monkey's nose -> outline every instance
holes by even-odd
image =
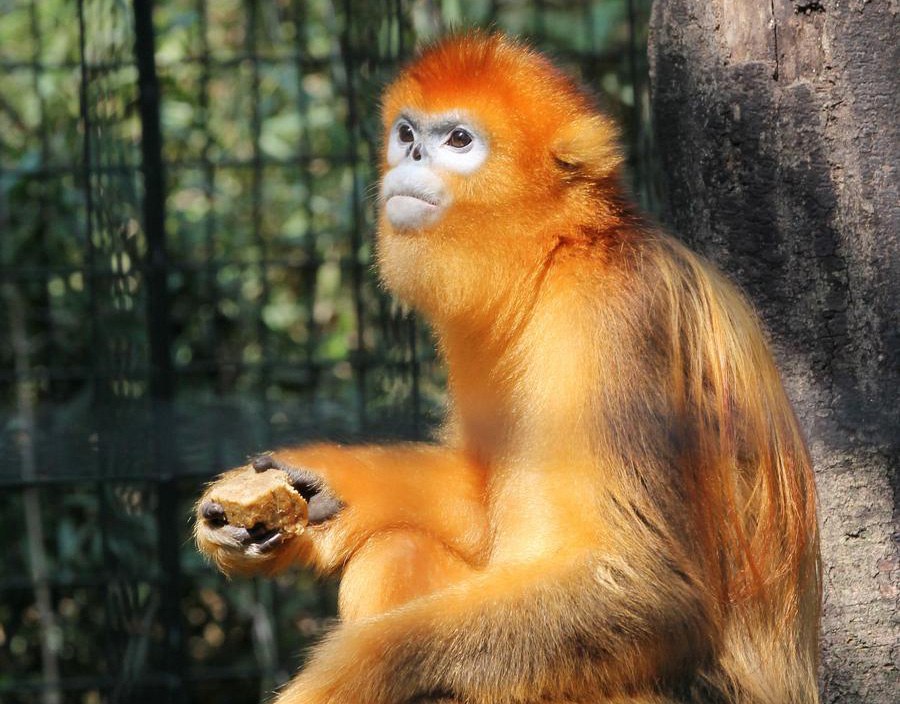
[[[416,144],[413,148],[411,153],[413,160],[418,161],[422,160],[422,149],[420,144]]]

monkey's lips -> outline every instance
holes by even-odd
[[[393,227],[402,230],[417,229],[432,223],[437,220],[443,210],[442,205],[434,198],[428,195],[408,192],[390,194],[385,203],[385,214]]]

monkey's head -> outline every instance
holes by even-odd
[[[397,295],[434,317],[490,313],[492,301],[509,300],[510,287],[525,283],[562,238],[578,238],[596,219],[598,194],[614,185],[621,160],[614,127],[571,80],[535,51],[499,35],[471,34],[449,38],[426,50],[387,89],[382,104],[384,131],[378,248],[381,277]]]

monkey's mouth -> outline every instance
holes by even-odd
[[[408,192],[397,192],[389,195],[386,201],[386,204],[397,199],[401,199],[397,202],[412,201],[418,201],[423,204],[433,207],[437,207],[440,205],[437,199],[433,196],[424,193]]]
[[[384,211],[391,225],[398,230],[415,230],[435,222],[443,210],[442,204],[438,198],[430,194],[405,190],[388,194],[384,206]]]

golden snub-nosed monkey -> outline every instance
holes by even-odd
[[[320,446],[275,452],[275,470],[294,471],[318,524],[301,538],[263,547],[250,535],[218,540],[234,564],[279,567],[296,560],[332,569],[370,562],[376,594],[415,563],[423,580],[370,604],[356,576],[341,607],[370,617],[343,622],[312,654],[306,667],[279,695],[278,704],[401,704],[440,697],[476,704],[543,702],[709,702],[786,704],[815,702],[820,587],[814,486],[807,450],[755,315],[738,291],[708,264],[642,217],[623,190],[615,128],[574,83],[539,54],[502,36],[473,34],[449,38],[422,52],[387,89],[383,101],[384,141],[377,254],[384,285],[430,320],[449,371],[451,407],[442,444],[375,447]],[[199,528],[201,546],[228,527],[220,522]]]

